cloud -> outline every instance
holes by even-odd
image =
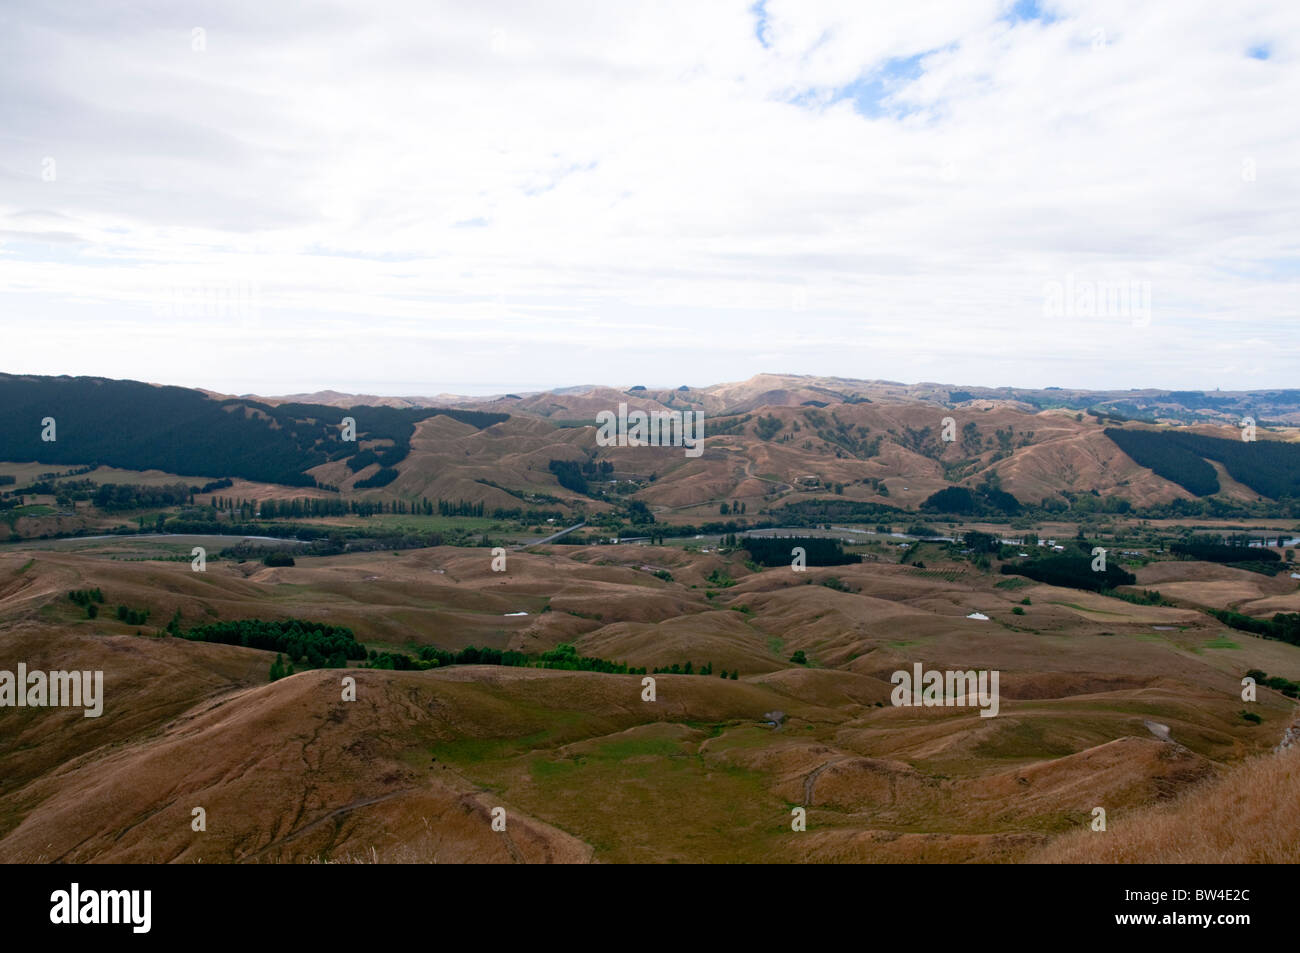
[[[58,344],[11,355],[8,370],[100,373],[262,392],[396,380],[497,391],[501,381],[641,380],[663,362],[665,379],[722,380],[771,369],[912,380],[951,366],[953,379],[987,384],[1265,387],[1288,383],[1294,371],[1300,188],[1293,162],[1300,140],[1300,8],[1285,2],[1178,2],[935,0],[900,5],[769,0],[710,4],[320,4],[306,11],[253,2],[77,9],[44,3],[8,4],[0,56],[0,313]],[[1044,286],[1067,279],[1150,283],[1150,326],[1090,321],[1044,323]],[[257,287],[257,320],[177,319],[159,301]],[[1259,352],[1222,379],[1224,345],[1257,340]],[[779,341],[790,365],[760,367]]]

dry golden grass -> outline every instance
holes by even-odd
[[[0,667],[104,669],[105,718],[86,720],[76,710],[9,712],[0,752],[0,859],[52,861],[309,862],[1017,861],[1059,850],[1097,850],[1126,839],[1123,827],[1184,790],[1202,790],[1206,776],[1274,745],[1294,710],[1290,701],[1267,689],[1254,707],[1264,723],[1252,726],[1240,717],[1239,674],[1252,665],[1291,677],[1300,672],[1300,647],[1241,636],[1213,648],[1223,626],[1186,610],[1144,607],[1052,587],[998,590],[1002,577],[970,572],[953,580],[880,563],[793,572],[748,572],[737,557],[631,546],[566,547],[512,555],[509,574],[492,574],[483,550],[447,548],[307,558],[283,570],[218,561],[198,575],[186,563],[105,559],[130,541],[100,541],[103,552],[0,552]],[[742,671],[740,680],[660,675],[655,704],[642,702],[640,677],[479,666],[424,672],[351,671],[359,687],[357,704],[340,704],[339,672],[309,671],[267,685],[271,653],[151,636],[179,608],[186,626],[211,618],[306,616],[352,626],[369,644],[516,645],[534,653],[573,640],[585,652],[646,666],[691,660]],[[894,708],[889,673],[919,661],[931,668],[995,668],[1003,673],[1000,717],[985,720],[972,710]],[[1298,792],[1265,778],[1247,787],[1229,843],[1264,846],[1295,837],[1274,814]],[[66,598],[69,590],[96,586],[116,602],[152,611],[143,636],[111,618],[89,619]],[[1096,803],[1111,811],[1112,832],[1091,835],[1086,822]],[[700,584],[716,568],[739,582],[710,596]],[[809,808],[807,836],[790,831],[790,809]],[[509,836],[491,830],[489,810],[507,808]],[[1150,737],[1150,718],[1169,727],[1174,745]],[[201,837],[189,825],[196,804],[209,812]],[[844,593],[815,584],[833,573],[852,589]],[[639,567],[670,564],[671,584]],[[1027,591],[1034,598],[1023,617],[1008,612]],[[1195,826],[1168,841],[1207,842]],[[778,732],[766,726],[767,711],[789,716]],[[808,652],[809,668],[787,662],[795,648]],[[992,617],[987,623],[965,618],[974,607]]]
[[[1220,778],[1194,788],[1172,803],[1109,816],[1107,832],[1079,831],[1057,839],[1028,859],[1034,863],[1300,863],[1300,813],[1295,809],[1300,800],[1300,751],[1290,750],[1245,761]]]

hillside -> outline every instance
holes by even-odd
[[[492,510],[533,506],[599,512],[638,500],[667,523],[715,518],[724,502],[744,502],[747,517],[811,501],[867,507],[860,512],[917,511],[935,494],[950,487],[1008,494],[1004,515],[1029,506],[1048,512],[1139,509],[1151,516],[1287,513],[1300,495],[1300,448],[1291,429],[1259,426],[1258,441],[1243,442],[1235,426],[1116,423],[1115,411],[1070,412],[1064,396],[1018,391],[990,398],[944,387],[762,375],[740,384],[670,390],[579,388],[431,406],[403,397],[395,407],[354,404],[348,395],[325,393],[332,405],[213,396],[198,391],[103,379],[0,376],[0,397],[13,409],[0,426],[0,476],[23,462],[197,475],[193,487],[221,479],[242,480],[239,498],[282,498],[284,486],[384,499],[465,501]],[[594,416],[623,402],[634,409],[704,412],[705,452],[696,458],[670,447],[598,446]],[[561,486],[555,463],[613,470],[589,489]],[[51,416],[57,423],[57,439],[43,442],[40,422]],[[341,440],[343,417],[356,420],[356,443]],[[1259,394],[1261,408],[1284,398]]]
[[[0,554],[0,666],[101,668],[105,673],[105,715],[92,721],[70,710],[12,710],[0,757],[10,767],[0,788],[0,858],[11,861],[298,862],[321,859],[408,862],[760,861],[1014,861],[1044,857],[1102,803],[1117,821],[1235,770],[1232,765],[1271,749],[1294,716],[1293,701],[1261,688],[1257,725],[1240,718],[1239,675],[1250,667],[1300,679],[1300,647],[1232,633],[1193,607],[1150,605],[1020,580],[927,556],[938,569],[875,561],[795,572],[747,567],[742,554],[631,545],[547,547],[512,554],[506,573],[493,573],[488,551],[453,547],[301,558],[289,568],[223,558],[198,575],[186,563],[121,557],[149,551],[130,538]],[[274,652],[169,637],[162,626],[247,618],[313,619],[350,629],[372,652],[495,646],[539,659],[566,642],[584,655],[655,669],[690,663],[713,674],[657,674],[657,700],[645,702],[640,675],[466,664],[415,672],[363,668],[305,670],[266,684]],[[988,720],[971,708],[902,708],[891,705],[891,673],[919,662],[929,668],[1000,670],[1001,710]],[[144,625],[86,616],[67,592],[93,589],[148,616]],[[1169,591],[1224,571],[1195,562],[1162,562],[1159,584]],[[1292,584],[1232,569],[1240,576],[1234,603]],[[808,810],[807,833],[790,831],[792,805]],[[340,678],[356,678],[357,701],[342,700]],[[194,807],[206,810],[207,831],[190,830]],[[508,817],[506,837],[490,828],[497,807]],[[1239,844],[1267,834],[1243,821]]]

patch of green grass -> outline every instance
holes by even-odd
[[[992,736],[976,745],[973,750],[977,756],[994,759],[1018,759],[1068,756],[1076,750],[1065,742],[1049,740],[1044,729],[1051,726],[1051,719],[1035,719],[1008,723]],[[1064,731],[1070,730],[1067,722],[1061,726]]]
[[[43,504],[28,504],[14,508],[12,512],[17,516],[22,517],[39,517],[49,515],[55,512],[53,507]]]
[[[439,744],[433,750],[433,755],[439,759],[458,764],[474,764],[505,759],[536,747],[542,747],[548,736],[548,732],[541,731],[528,736],[517,738],[477,738],[463,737]]]
[[[576,771],[579,763],[571,760],[552,760],[543,756],[539,756],[532,759],[529,764],[530,773],[533,778],[540,781],[560,780]]]
[[[683,753],[680,743],[671,739],[647,737],[648,738],[621,738],[607,742],[599,746],[593,757],[597,758],[617,760],[640,756],[672,757]]]
[[[1228,637],[1227,633],[1222,633],[1214,639],[1204,642],[1201,648],[1212,649],[1224,649],[1237,650],[1241,647],[1238,643],[1234,642]]]
[[[17,574],[22,575],[20,574],[25,573],[34,563],[36,559],[32,558],[27,561],[18,571]]]

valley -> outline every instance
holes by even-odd
[[[131,469],[97,459],[25,461],[13,442],[0,453],[8,541],[0,543],[0,669],[103,671],[102,717],[62,707],[0,709],[0,859],[13,862],[1040,862],[1136,859],[1093,825],[1097,809],[1154,857],[1171,850],[1215,790],[1257,819],[1197,859],[1244,857],[1296,862],[1296,841],[1276,837],[1275,798],[1244,779],[1267,775],[1284,791],[1300,786],[1293,747],[1278,748],[1296,717],[1300,656],[1289,618],[1300,618],[1296,504],[1226,480],[1202,497],[1130,459],[1094,421],[1000,403],[975,409],[878,389],[834,409],[765,402],[706,433],[699,460],[671,447],[597,447],[593,426],[556,426],[540,415],[412,421],[408,449],[383,487],[356,487],[380,466],[343,456],[307,469],[311,484],[288,486],[201,467]],[[895,673],[996,673],[996,706],[895,704]],[[366,439],[365,411],[347,404],[360,432],[353,456],[392,445]],[[1291,426],[1279,424],[1264,440],[1293,448]],[[753,398],[831,397],[808,387]],[[967,443],[937,441],[945,416]],[[554,413],[595,413],[594,405],[570,399]],[[734,411],[748,398],[720,388]]]

